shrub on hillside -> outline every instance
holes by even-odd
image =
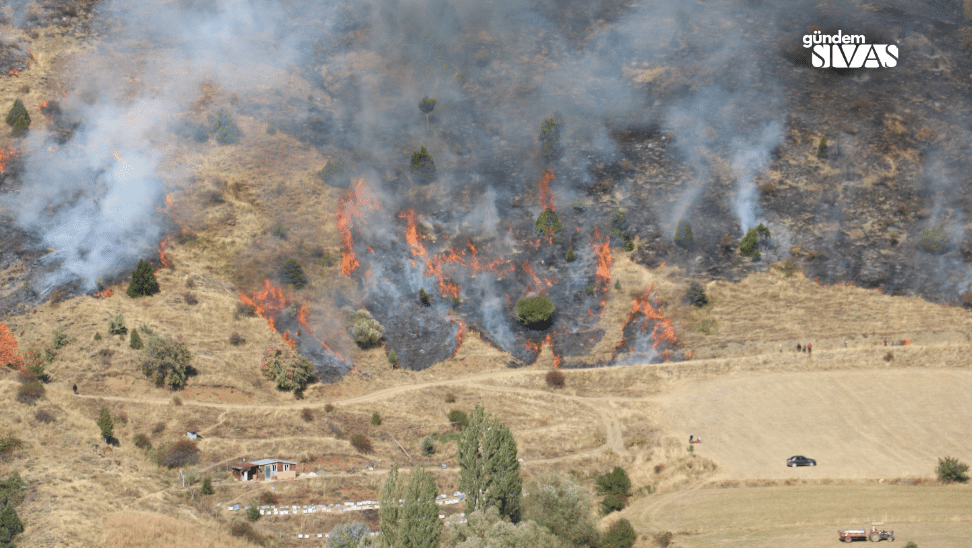
[[[463,410],[454,409],[449,412],[447,416],[450,423],[452,423],[456,430],[461,430],[468,425],[468,416]]]
[[[245,343],[247,338],[238,332],[233,332],[229,338],[229,343],[234,346],[238,346]]]
[[[154,273],[153,265],[146,261],[140,260],[137,267],[133,272],[127,291],[128,296],[134,298],[142,296],[150,296],[159,292],[160,288]]]
[[[598,534],[593,507],[594,503],[588,490],[561,473],[549,472],[535,477],[524,489],[524,519],[532,520],[545,527],[563,540],[568,547],[598,546]]]
[[[369,536],[371,532],[370,528],[364,522],[354,521],[339,524],[333,527],[330,532],[327,541],[327,548],[357,548],[365,546],[371,546]]]
[[[355,449],[362,453],[368,454],[373,452],[373,448],[370,440],[365,436],[359,433],[351,436],[350,442]]]
[[[605,534],[598,548],[632,548],[636,539],[636,534],[630,522],[626,518],[621,518],[610,526],[608,530]]]
[[[420,288],[419,295],[420,299],[420,303],[424,306],[430,306],[431,304],[430,297],[424,288]]]
[[[673,533],[669,531],[664,531],[666,532],[661,532],[654,535],[655,542],[657,543],[660,548],[666,548],[670,545],[673,538]]]
[[[424,185],[432,182],[436,177],[436,167],[432,156],[425,146],[422,146],[420,150],[412,153],[410,167],[411,173],[414,181],[418,184]]]
[[[399,360],[397,354],[395,350],[391,350],[388,355],[387,358],[388,362],[394,366],[397,365]]]
[[[284,283],[292,285],[298,290],[303,288],[308,284],[308,279],[301,266],[295,259],[289,259],[283,266],[281,270],[281,277]]]
[[[167,337],[151,336],[145,348],[145,357],[141,364],[142,373],[152,379],[158,387],[166,386],[174,390],[184,388],[189,375],[195,373],[191,365],[192,355],[185,344]]]
[[[372,416],[371,417],[371,424],[375,426],[380,426],[382,422],[382,420],[381,415],[377,412],[373,412]]]
[[[367,310],[362,309],[355,312],[353,322],[352,331],[352,335],[360,347],[367,348],[377,345],[380,341],[383,335],[384,327],[376,320],[372,316]]]
[[[631,238],[630,231],[630,227],[624,211],[619,209],[612,212],[611,216],[612,234],[613,235],[627,242]]]
[[[205,477],[203,481],[201,488],[201,495],[213,495],[215,492],[213,487],[211,478]]]
[[[535,222],[535,230],[538,235],[557,239],[563,234],[564,228],[561,221],[555,212],[552,209],[548,208],[541,212]]]
[[[623,508],[630,494],[631,482],[626,472],[621,467],[616,466],[612,471],[597,477],[595,481],[598,494],[605,497],[602,502],[602,512],[606,514]]]
[[[128,332],[124,319],[123,315],[119,313],[110,320],[109,323],[108,332],[113,335],[123,335]]]
[[[309,381],[314,367],[308,359],[294,352],[289,347],[283,346],[268,345],[265,349],[261,363],[261,371],[266,378],[274,380],[278,389],[298,391],[303,389]]]
[[[318,175],[325,184],[332,186],[343,188],[350,185],[350,178],[345,176],[347,170],[345,164],[339,159],[329,159],[328,163],[321,170]]]
[[[705,293],[704,287],[700,282],[692,281],[684,297],[684,302],[693,306],[699,307],[703,307],[708,303],[708,299]]]
[[[136,350],[140,350],[144,348],[144,344],[139,335],[137,330],[133,329],[130,333],[130,339],[129,343],[131,348]]]
[[[236,320],[240,317],[256,317],[256,308],[254,305],[241,302],[237,302],[236,309],[234,315]]]
[[[758,249],[758,238],[755,229],[749,229],[744,237],[741,241],[739,247],[741,255],[752,258],[753,261],[757,261],[762,257]]]
[[[691,224],[687,219],[681,219],[678,224],[676,229],[674,241],[677,245],[685,249],[691,249],[694,245],[694,239]]]
[[[181,440],[170,446],[168,450],[162,458],[160,464],[167,467],[172,468],[194,465],[199,462],[200,454],[200,450],[194,441],[187,440]]]
[[[0,438],[0,455],[6,455],[14,452],[24,446],[23,441],[15,437],[12,433],[8,433],[1,437]]]
[[[430,456],[435,453],[435,446],[434,442],[431,437],[427,436],[422,440],[421,444],[423,455]]]
[[[310,408],[303,408],[300,414],[301,419],[307,422],[311,422],[315,419],[313,412]]]
[[[237,143],[242,134],[233,117],[228,111],[221,109],[214,115],[209,115],[209,126],[208,124],[209,135],[213,137],[219,145],[225,145]]]
[[[259,504],[269,506],[275,506],[279,504],[279,499],[276,493],[272,491],[264,491],[258,496],[257,501]]]
[[[557,370],[551,370],[546,374],[545,378],[547,385],[553,388],[563,388],[565,385],[565,377],[561,371]]]
[[[35,420],[42,423],[49,424],[55,422],[55,415],[48,410],[44,409],[39,409],[34,413]]]
[[[6,115],[5,122],[11,127],[14,134],[19,136],[24,134],[29,127],[31,120],[28,112],[21,99],[17,98],[14,102],[11,108]]]
[[[947,236],[942,225],[940,227],[923,230],[920,238],[916,245],[917,248],[928,253],[938,255],[945,253],[947,246]]]
[[[946,456],[938,459],[938,465],[936,469],[936,474],[939,480],[944,483],[948,483],[959,482],[963,483],[969,480],[968,472],[970,466],[962,462],[955,458]]]
[[[17,401],[30,405],[45,395],[45,389],[42,383],[37,382],[20,384],[18,388],[16,397]]]
[[[190,305],[194,305],[198,304],[198,299],[194,293],[190,292],[185,292],[183,295],[183,299],[186,304]]]
[[[254,522],[260,519],[261,515],[258,507],[255,503],[251,503],[251,505],[246,508],[246,517],[249,522]],[[252,532],[252,525],[250,529]]]
[[[152,445],[150,440],[146,434],[142,433],[139,433],[134,436],[133,440],[133,444],[137,447],[141,449],[151,449]]]
[[[538,296],[521,298],[517,300],[515,307],[516,318],[524,325],[531,328],[544,328],[548,326],[551,321],[556,308],[553,302],[545,296],[539,295]]]

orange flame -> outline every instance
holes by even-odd
[[[532,286],[524,294],[539,294],[545,292],[545,288],[543,283],[535,273],[529,262],[524,262],[522,266],[522,271],[532,277]]]
[[[556,178],[552,170],[549,169],[545,171],[543,176],[539,183],[540,199],[541,210],[550,209],[555,212],[556,210],[554,200],[553,193],[549,185]]]
[[[20,353],[17,341],[10,329],[5,325],[0,322],[0,365],[7,365],[19,367],[22,362],[22,357]]]
[[[170,236],[161,241],[158,248],[158,253],[160,262],[160,266],[155,272],[156,274],[159,270],[167,268],[168,262],[164,252],[164,248],[171,239],[172,237],[170,234]]]
[[[465,323],[461,321],[458,322],[458,327],[457,342],[456,347],[451,357],[455,358],[463,342],[463,336],[466,329]]]
[[[675,346],[678,342],[670,318],[652,306],[650,300],[655,288],[654,283],[643,295],[635,299],[622,331],[626,330],[628,326],[639,312],[643,315],[640,324],[641,331],[647,330],[649,321],[654,322],[651,337],[653,341],[652,348],[656,348],[664,342],[668,346]],[[663,361],[670,359],[667,348],[662,351]],[[622,339],[615,348],[615,353],[625,343],[627,339]]]
[[[114,292],[112,288],[107,288],[96,294],[96,297],[101,298],[109,298],[113,296],[114,296]]]
[[[596,284],[600,286],[606,292],[610,285],[612,259],[610,249],[610,240],[609,236],[601,237],[597,229],[595,227],[592,243],[597,259]]]
[[[664,261],[656,268],[659,269],[659,270],[663,268],[667,265],[667,261]]]
[[[404,218],[406,221],[406,230],[405,234],[406,240],[410,245],[412,254],[417,257],[426,256],[426,250],[418,240],[416,213],[414,209],[410,209],[399,215],[399,218]]]
[[[903,345],[907,345],[911,343],[912,341],[912,339],[910,338],[903,340]]]
[[[263,290],[254,294],[249,296],[244,293],[241,294],[241,300],[245,303],[254,307],[257,315],[266,320],[271,330],[276,331],[276,316],[287,307],[287,302],[282,290],[272,285],[270,279],[265,279]]]
[[[343,245],[341,270],[344,275],[349,276],[361,265],[353,249],[353,235],[350,229],[353,227],[352,216],[360,218],[362,214],[362,206],[375,211],[378,207],[378,202],[362,177],[349,191],[347,195],[339,200],[337,211],[335,215],[338,229]]]
[[[8,165],[8,162],[23,152],[23,149],[18,149],[11,147],[4,148],[0,148],[0,174],[4,173]]]

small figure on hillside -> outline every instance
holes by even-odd
[[[78,394],[78,388],[76,384],[74,384],[73,387],[73,392],[76,394]]]
[[[848,341],[846,340],[844,341],[845,349],[848,345]]]
[[[781,354],[783,351],[783,347],[781,343],[779,346],[779,350]]]
[[[813,344],[809,343],[806,345],[807,353],[812,353],[812,345]]]
[[[802,347],[800,343],[797,343],[796,348],[797,348],[797,352],[801,352],[802,351]]]
[[[697,437],[695,441],[696,444],[701,443],[701,437]]]
[[[694,435],[692,434],[690,434],[689,441],[690,444],[694,443]]]
[[[884,346],[887,346],[888,344],[888,343],[887,339],[884,339]]]

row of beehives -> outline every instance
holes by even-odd
[[[311,539],[315,538],[322,539],[329,538],[329,533],[320,533],[314,534],[298,533],[298,539]],[[447,523],[464,523],[467,521],[463,512],[458,519],[447,520]],[[372,537],[378,536],[379,532],[375,531],[368,534]],[[445,515],[440,514],[439,517],[445,520]]]
[[[281,506],[265,505],[259,507],[260,515],[285,515],[308,514],[323,512],[333,512],[356,511],[381,508],[378,501],[363,501],[359,502],[349,502],[329,504]],[[448,505],[457,504],[464,499],[464,493],[456,492],[451,497],[446,494],[440,494],[436,500],[438,505]],[[238,504],[227,506],[227,511],[237,511],[246,508]]]

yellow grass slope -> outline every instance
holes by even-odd
[[[160,547],[177,548],[251,548],[255,545],[232,536],[227,532],[213,529],[193,523],[191,519],[182,519],[154,513],[125,511],[110,515],[104,521],[105,532],[100,544],[101,548],[156,548]]]

